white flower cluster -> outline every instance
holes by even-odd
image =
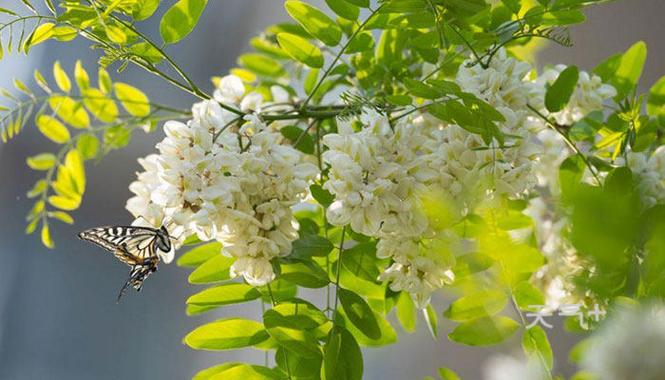
[[[517,196],[536,185],[531,164],[537,152],[526,127],[529,121],[526,107],[531,84],[525,78],[530,69],[529,65],[508,57],[502,50],[489,68],[462,66],[456,80],[463,90],[474,94],[498,109],[507,119],[500,128],[513,136],[502,148],[495,143],[488,147],[481,137],[454,125],[445,125],[427,114],[401,119],[392,126],[386,117],[373,111],[367,111],[360,116],[355,130],[352,122],[341,122],[337,134],[326,135],[322,140],[329,149],[322,158],[332,167],[325,188],[335,195],[336,200],[327,211],[328,220],[335,225],[350,225],[354,231],[379,239],[376,252],[379,257],[392,259],[393,264],[384,270],[380,279],[390,282],[394,291],[407,290],[421,308],[428,303],[432,292],[453,280],[447,255],[432,249],[430,245],[455,252],[461,246],[459,237],[448,231],[436,231],[423,213],[419,198],[422,192],[441,189],[457,202],[463,204],[460,210],[471,211],[481,202],[498,195],[512,197]]]
[[[237,117],[234,113],[222,109],[216,101],[204,101],[193,106],[193,119],[186,124],[172,121],[165,124],[166,138],[157,145],[159,155],[151,155],[140,161],[145,170],[129,188],[136,196],[127,201],[127,209],[136,217],[145,218],[155,226],[167,223],[172,234],[183,238],[195,233],[203,241],[214,239],[222,243],[224,253],[236,258],[231,271],[232,276],[243,276],[248,283],[256,286],[265,284],[275,277],[270,260],[290,253],[292,241],[297,238],[297,224],[290,208],[305,196],[309,184],[318,172],[318,167],[304,161],[301,153],[290,146],[281,143],[281,135],[268,127],[254,114],[247,115],[240,128],[229,128]],[[215,98],[227,104],[233,104],[247,112],[259,109],[264,101],[256,92],[245,95],[245,88],[240,79],[234,76],[227,76],[221,80]],[[273,97],[277,99],[283,94],[275,88]]]
[[[432,258],[420,254],[420,240],[429,228],[427,218],[420,211],[418,205],[418,194],[425,189],[427,182],[435,173],[428,168],[422,153],[428,138],[423,131],[412,124],[400,122],[393,127],[385,116],[371,110],[359,115],[358,131],[354,131],[354,123],[349,120],[339,121],[338,133],[325,135],[322,142],[330,149],[323,154],[324,161],[330,165],[329,178],[324,187],[334,195],[337,200],[327,209],[327,218],[330,223],[341,226],[348,224],[355,231],[371,237],[382,238],[377,247],[377,256],[384,258],[392,258],[394,262],[380,278],[392,282],[391,286],[394,291],[406,290],[410,292],[419,305],[426,306],[431,292],[450,280],[449,268],[443,268]]]
[[[625,163],[631,170],[637,179],[639,192],[645,207],[650,207],[656,204],[665,202],[665,147],[661,146],[654,151],[650,155],[646,152],[628,152]]]
[[[583,366],[599,378],[605,380],[622,380],[626,379],[657,380],[662,379],[665,372],[665,362],[661,351],[655,348],[665,346],[665,307],[661,304],[656,304],[632,309],[619,310],[614,316],[610,317],[591,339],[591,343],[583,358]]]
[[[562,110],[551,115],[560,125],[571,125],[591,112],[603,109],[604,102],[617,94],[616,90],[613,86],[603,83],[599,76],[580,71],[577,85],[566,107]],[[560,74],[568,66],[562,65],[558,65],[553,68],[548,68],[537,78],[531,98],[530,104],[540,110],[545,110],[545,94],[547,89],[547,85],[551,85],[558,78]]]
[[[559,168],[563,161],[574,153],[560,134],[541,123],[539,130],[534,128],[535,137],[541,147],[539,160],[534,163],[534,169],[539,182],[536,188],[536,197],[532,198],[525,213],[531,217],[534,223],[535,234],[541,251],[548,259],[546,266],[536,274],[536,279],[545,290],[546,303],[553,308],[566,303],[575,303],[581,300],[574,293],[569,279],[582,269],[577,254],[567,237],[569,221],[560,208]],[[591,112],[601,110],[604,102],[616,95],[616,90],[611,86],[603,83],[598,76],[581,71],[578,82],[569,102],[563,110],[549,115],[562,125],[572,125]],[[555,81],[566,66],[558,65],[553,68],[547,69],[534,81],[530,99],[530,105],[546,114],[544,100],[547,87]],[[586,171],[585,177],[590,178],[592,173]]]
[[[555,189],[556,176],[550,175],[570,153],[563,140],[532,115],[529,105],[542,109],[545,84],[552,82],[563,68],[548,71],[534,82],[529,79],[530,65],[509,56],[501,49],[488,66],[462,64],[455,81],[463,91],[473,94],[498,110],[506,119],[498,125],[506,137],[504,144],[489,142],[457,125],[447,125],[424,111],[394,121],[376,111],[367,109],[352,119],[339,120],[337,133],[323,135],[322,142],[327,148],[321,158],[330,168],[324,188],[336,197],[326,212],[327,221],[338,226],[348,226],[356,232],[378,239],[377,256],[391,259],[391,264],[380,276],[395,291],[408,291],[421,308],[428,303],[432,292],[453,280],[450,258],[469,249],[460,237],[446,227],[439,226],[424,209],[422,194],[437,193],[455,206],[447,211],[452,222],[499,199],[522,197],[537,186]],[[305,196],[318,171],[301,153],[282,142],[277,122],[267,125],[260,119],[262,109],[278,110],[289,96],[281,87],[273,87],[273,104],[266,104],[259,93],[248,93],[239,77],[229,76],[220,79],[214,100],[193,105],[193,119],[187,123],[169,122],[165,125],[166,138],[157,145],[159,153],[139,160],[145,170],[129,188],[135,195],[126,206],[135,216],[144,218],[154,225],[167,223],[172,235],[185,237],[196,233],[201,240],[217,240],[224,245],[224,253],[237,258],[230,272],[253,285],[262,285],[274,279],[271,259],[289,254],[292,240],[297,239],[297,226],[290,208]],[[589,111],[601,108],[604,100],[614,94],[614,89],[599,82],[597,77],[583,73],[568,108],[555,116],[562,121],[576,120]],[[563,222],[550,220],[548,225],[539,226],[538,234],[544,248],[551,251],[559,249],[556,237]],[[548,205],[534,203],[531,212],[535,220],[544,219]],[[220,107],[219,103],[231,105],[247,114],[241,121],[235,113]],[[654,159],[653,163],[662,174],[662,159]]]

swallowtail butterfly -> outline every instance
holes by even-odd
[[[170,241],[172,238],[164,225],[158,229],[149,227],[131,226],[107,226],[88,229],[78,234],[79,238],[89,241],[113,253],[118,259],[131,267],[130,277],[120,290],[117,300],[119,302],[125,291],[130,286],[139,291],[146,278],[153,272],[157,271],[157,265],[160,259],[166,263],[172,262],[174,255],[174,248]]]

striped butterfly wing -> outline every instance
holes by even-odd
[[[156,241],[158,238],[158,230],[146,227],[126,226],[110,226],[93,228],[82,232],[78,235],[81,239],[89,241],[113,253],[118,259],[131,267],[130,276],[119,292],[117,299],[118,303],[125,292],[130,286],[139,291],[146,278],[153,272],[157,271],[157,262],[160,260],[155,251]]]
[[[89,241],[111,252],[121,261],[131,266],[141,265],[149,261],[156,260],[157,256],[155,250],[155,242],[158,237],[157,234],[158,230],[146,227],[124,226],[110,226],[93,228],[82,232],[78,235],[81,239]]]

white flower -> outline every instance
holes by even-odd
[[[661,304],[637,307],[633,309],[620,309],[604,323],[591,339],[591,345],[585,352],[583,359],[584,368],[596,374],[600,380],[625,380],[629,379],[652,380],[661,380],[665,371],[665,363],[662,352],[659,348],[665,346],[665,307]]]
[[[610,85],[602,82],[601,78],[596,75],[588,73],[584,71],[580,71],[578,81],[575,89],[568,103],[564,109],[551,115],[559,124],[566,125],[571,125],[578,121],[591,112],[603,109],[603,103],[616,95],[616,89]],[[568,67],[564,65],[558,65],[553,68],[548,68],[536,79],[530,102],[531,105],[540,110],[545,111],[545,96],[548,85],[554,83],[561,72]]]
[[[237,77],[227,76],[220,81],[220,86],[216,92],[216,101],[204,101],[193,106],[193,119],[186,123],[171,121],[164,125],[166,136],[157,146],[159,153],[140,161],[145,170],[129,188],[137,195],[128,201],[127,208],[136,218],[147,218],[152,225],[168,224],[169,232],[185,238],[195,233],[202,241],[214,239],[223,244],[224,254],[236,258],[231,270],[231,276],[241,276],[253,286],[263,285],[275,278],[270,260],[290,254],[291,242],[298,237],[296,221],[290,207],[301,201],[307,193],[309,185],[318,173],[318,168],[304,159],[304,155],[290,146],[280,144],[283,140],[281,134],[266,126],[258,114],[245,115],[243,126],[221,130],[238,116],[221,108],[217,100],[240,104],[243,109],[258,111],[262,105],[262,96],[251,93],[243,97],[244,87]],[[167,255],[162,259],[170,261],[171,257]]]
[[[360,120],[363,126],[360,131],[354,132],[350,121],[340,121],[337,134],[329,134],[323,137],[323,143],[330,149],[323,154],[323,160],[331,166],[328,180],[323,187],[336,196],[336,201],[327,211],[328,220],[337,225],[350,224],[354,231],[373,237],[385,236],[397,233],[404,234],[404,227],[410,230],[415,237],[425,229],[426,221],[413,206],[416,200],[415,194],[421,186],[416,178],[416,173],[421,169],[420,160],[414,150],[424,136],[419,136],[416,129],[405,124],[398,124],[393,134],[387,118],[373,111],[367,111],[361,115]]]
[[[665,147],[660,146],[650,155],[645,152],[628,152],[626,156],[625,165],[631,169],[637,179],[639,192],[645,207],[650,207],[660,203],[665,203]],[[620,158],[616,162],[624,165],[624,160]]]
[[[525,80],[532,68],[528,63],[509,57],[505,49],[500,49],[491,61],[489,67],[483,68],[479,63],[469,67],[470,60],[462,64],[457,74],[456,81],[464,91],[472,93],[496,108],[509,120],[515,117],[513,113],[519,113],[526,110],[533,84]]]
[[[227,104],[230,103],[235,104],[239,104],[242,99],[245,92],[245,87],[241,79],[234,75],[228,75],[220,79],[218,87],[213,94],[215,99],[219,102]]]

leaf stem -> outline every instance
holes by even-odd
[[[302,104],[300,108],[305,108],[311,100],[325,80],[334,68],[335,66],[350,44],[355,38],[364,28],[367,24],[377,13],[383,6],[382,3],[378,8],[372,11],[372,12],[364,21],[353,33],[342,47],[333,60],[322,76],[317,82],[310,94]]]
[[[336,288],[333,312],[333,328],[336,324],[338,303],[339,295],[340,283],[341,263],[346,230],[346,226],[344,226],[342,230],[339,248],[337,263],[337,269],[335,286]]]
[[[543,114],[538,110],[532,106],[527,104],[528,108],[545,122],[549,127],[555,131],[560,134],[567,144],[583,161],[597,182],[599,186],[602,186],[602,183],[596,172],[588,159],[577,147],[574,143],[567,135],[567,134],[560,130],[556,124],[551,121],[548,117]]]

